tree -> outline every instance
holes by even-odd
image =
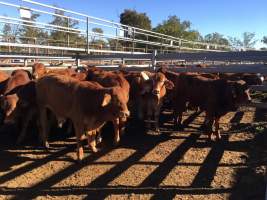
[[[267,36],[264,36],[262,40],[263,43],[267,44]]]
[[[165,20],[160,24],[157,25],[153,30],[160,33],[173,36],[176,37],[191,40],[199,40],[201,36],[200,35],[198,31],[192,30],[191,29],[191,22],[189,21],[181,21],[178,17],[174,15],[175,16],[169,16],[167,20]]]
[[[151,21],[147,15],[145,14],[147,13],[139,13],[135,10],[125,9],[123,13],[120,14],[120,23],[126,25],[135,27],[148,30],[151,30]]]
[[[223,35],[216,32],[214,33],[208,34],[204,37],[204,41],[210,43],[218,44],[223,45],[229,45],[229,43],[228,39],[224,38],[224,36]]]
[[[78,22],[77,20],[70,19],[66,17],[54,16],[53,17],[52,23],[51,21],[50,24],[58,26],[65,27],[65,28],[56,28],[59,30],[55,30],[51,31],[50,37],[51,39],[60,42],[64,41],[63,42],[67,41],[67,44],[69,41],[69,44],[76,43],[78,42],[76,41],[82,41],[83,43],[85,42],[85,38],[79,35],[80,31],[70,30],[71,33],[68,33],[66,28],[77,28]],[[64,11],[60,10],[55,10],[55,14],[61,15],[65,16],[65,15]],[[76,33],[73,33],[74,32]]]
[[[100,28],[92,28],[92,32],[96,33],[96,35],[93,35],[90,43],[92,45],[94,45],[98,47],[102,47],[106,45],[106,42],[98,36],[100,36],[105,32]],[[101,39],[96,39],[97,37]]]
[[[24,27],[23,25],[22,27],[19,31],[19,35],[21,36],[21,39],[23,42],[30,41],[34,40],[34,38],[45,38],[48,34],[49,33],[45,32],[41,29],[36,27],[31,27],[35,24],[33,23],[27,22],[23,22]],[[40,15],[36,13],[32,13],[31,18],[26,20],[34,22],[37,20]]]
[[[235,37],[229,37],[230,41],[232,45],[233,46],[237,48],[250,49],[254,48],[255,45],[257,41],[255,38],[254,40],[255,34],[256,33],[244,32],[241,39],[239,39]]]

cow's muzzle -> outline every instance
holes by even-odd
[[[154,90],[153,89],[152,94],[157,95],[161,94],[160,93],[160,91],[158,90]]]
[[[122,118],[126,118],[130,116],[130,112],[128,111],[122,111],[121,113],[120,111],[119,117]]]

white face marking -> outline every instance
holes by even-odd
[[[141,74],[142,78],[146,81],[149,80],[149,76],[144,72],[141,72]]]
[[[264,81],[264,77],[262,75],[260,78],[262,82]]]

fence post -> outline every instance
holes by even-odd
[[[80,59],[79,54],[76,54],[75,60],[76,66],[77,67],[81,66],[80,65]]]
[[[120,59],[122,60],[122,64],[125,65],[125,59],[124,58]]]
[[[89,17],[86,17],[86,36],[87,34],[86,41],[86,51],[88,55],[89,53]]]
[[[24,67],[27,67],[28,63],[28,61],[26,57],[24,60]]]
[[[67,26],[68,30],[67,35],[67,45],[69,48],[70,44],[70,39],[69,30],[70,32],[69,28],[70,24],[70,20],[68,16],[67,21]]]
[[[152,66],[154,69],[155,71],[156,63],[157,50],[153,50],[152,57],[151,61],[152,59]]]

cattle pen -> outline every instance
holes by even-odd
[[[110,144],[111,137],[109,132],[114,128],[109,124],[103,127],[103,144],[99,145],[102,150],[95,154],[86,149],[84,163],[78,164],[74,161],[75,137],[65,134],[64,130],[55,129],[50,137],[51,148],[48,152],[36,144],[36,127],[32,124],[25,143],[21,145],[15,145],[16,131],[10,124],[0,128],[0,199],[157,199],[209,199],[246,199],[260,200],[267,197],[266,173],[267,157],[266,149],[267,143],[267,86],[266,81],[261,85],[254,85],[250,86],[253,102],[243,106],[235,112],[230,112],[220,119],[222,130],[222,140],[214,142],[207,142],[206,135],[200,128],[205,119],[204,113],[189,111],[183,117],[186,128],[181,131],[173,131],[172,110],[164,108],[160,118],[161,129],[160,133],[139,129],[138,124],[131,124],[126,128],[126,132],[119,146],[115,147]],[[62,41],[52,41],[46,38],[23,38],[4,35],[0,35],[0,70],[11,72],[17,69],[25,69],[31,71],[32,64],[36,62],[45,62],[48,68],[65,68],[69,66],[75,68],[93,64],[102,69],[109,71],[123,69],[117,65],[122,64],[124,71],[146,71],[155,72],[159,66],[166,66],[170,70],[176,72],[220,73],[247,73],[267,76],[267,51],[243,50],[230,46],[191,41],[153,32],[76,12],[72,10],[64,9],[31,0],[21,0],[18,4],[7,1],[0,1],[0,7],[10,7],[17,11],[17,16],[0,16],[0,24],[8,23],[14,26],[26,26],[49,31],[60,31],[66,34]],[[37,13],[46,16],[55,16],[72,20],[77,20],[82,25],[76,28],[57,26],[41,21],[33,21],[24,14]],[[114,46],[98,46],[91,43],[92,38],[114,39]],[[84,39],[82,43],[70,41],[70,34],[81,35]],[[91,27],[102,27],[105,31],[101,33],[92,32]],[[56,10],[64,11],[65,15],[53,13]],[[206,67],[197,67],[201,63]],[[126,45],[120,47],[121,42]],[[13,60],[19,60],[18,64]]]

